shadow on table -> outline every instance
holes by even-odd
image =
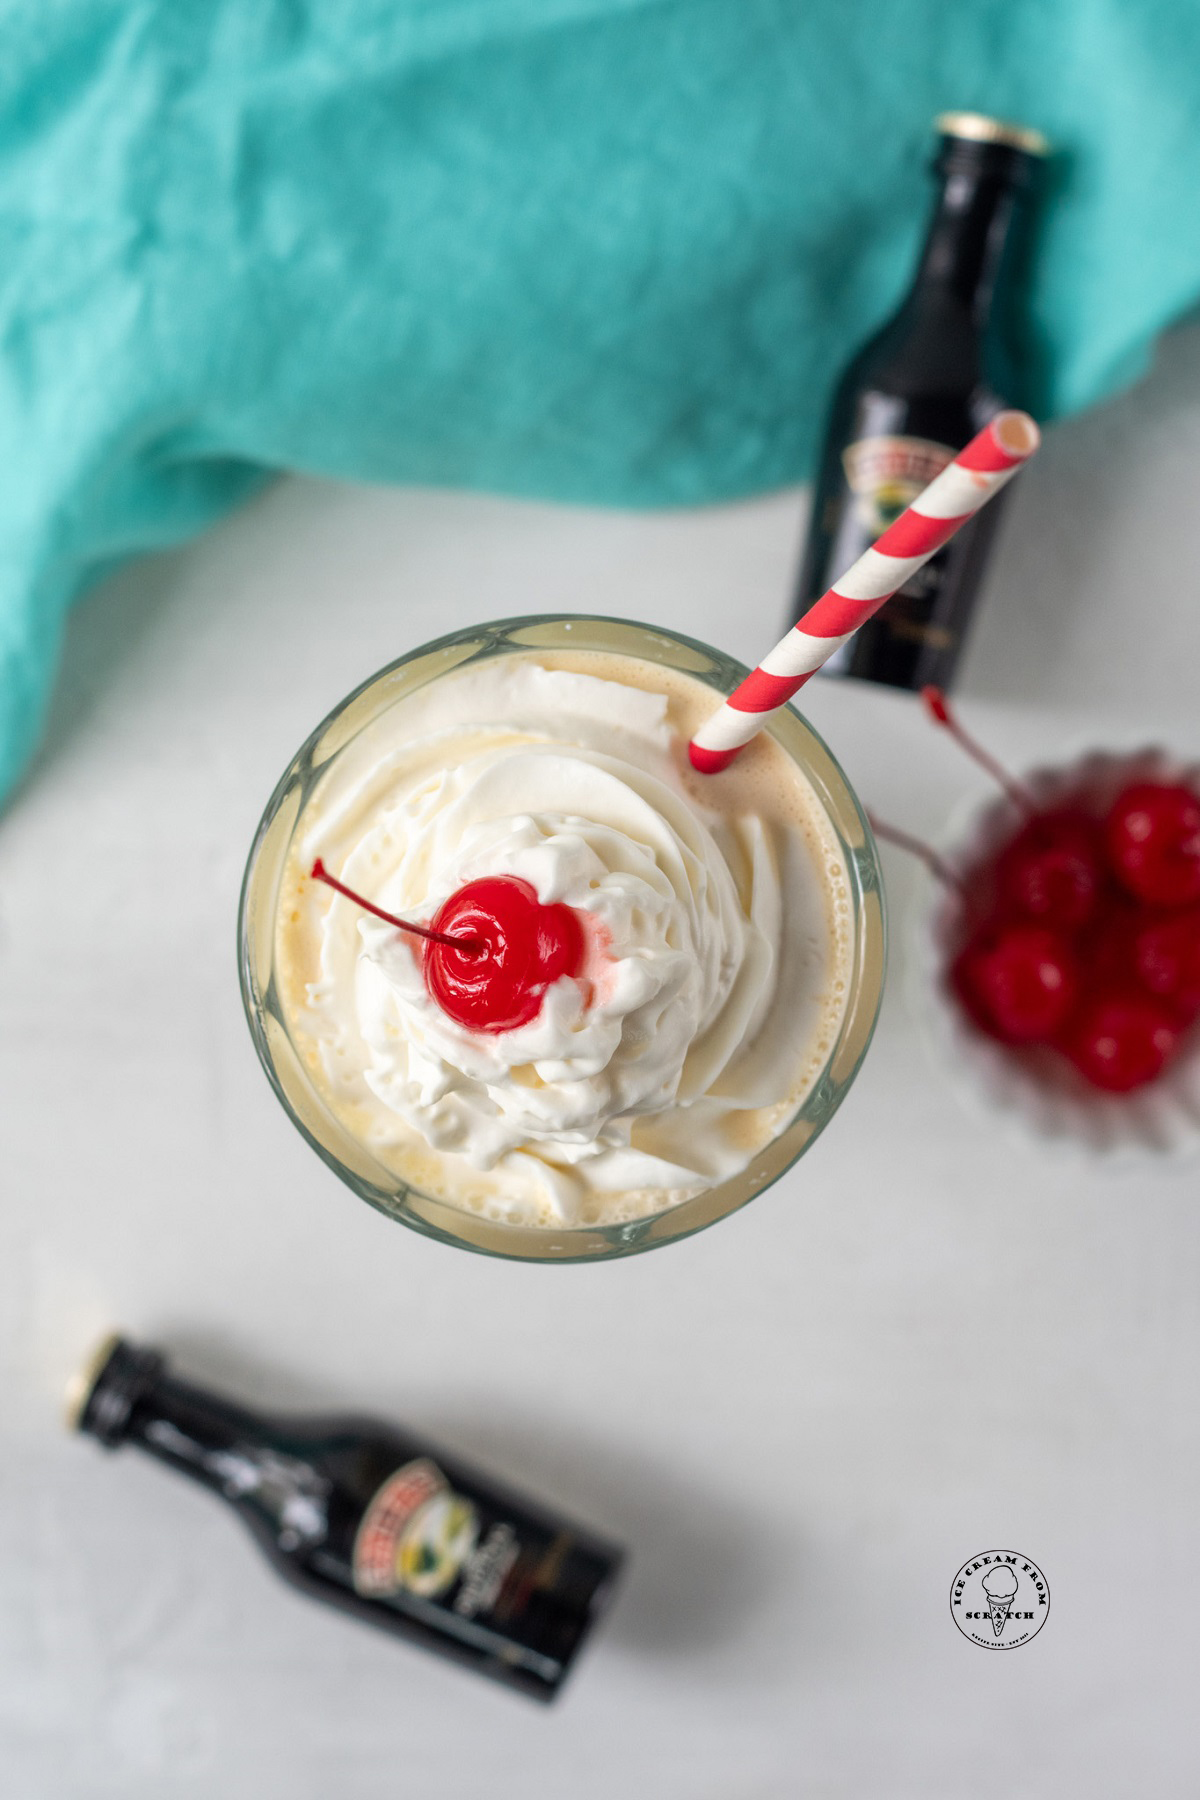
[[[76,597],[69,611],[43,729],[35,753],[11,797],[11,804],[20,804],[71,744],[93,726],[97,714],[112,704],[112,689],[140,656],[147,679],[153,675],[155,637],[171,629],[171,614],[194,603],[179,581],[180,566],[197,540],[193,537],[171,547],[146,549],[118,562]],[[253,519],[255,502],[263,502],[273,489],[264,471],[257,471],[257,483],[226,516],[231,520],[240,515]],[[206,596],[209,606],[229,603],[219,594]]]
[[[1186,566],[1188,471],[1200,405],[1200,311],[1192,311],[1158,341],[1149,371],[1096,408],[1054,425],[1035,465],[1014,486],[997,539],[997,555],[971,634],[958,689],[964,697],[1042,705],[1083,704],[1117,697],[1126,691],[1128,662],[1144,626],[1135,562],[1124,561],[1126,544],[1157,553],[1160,560],[1140,585],[1150,591],[1172,565],[1167,546],[1177,546],[1176,568]],[[1128,603],[1121,615],[1108,605],[1103,656],[1096,661],[1095,588],[1112,589],[1114,558],[1129,580]],[[1168,658],[1159,676],[1159,688],[1176,704],[1191,696],[1191,658],[1180,657],[1176,668]],[[1163,497],[1157,494],[1169,469],[1162,446],[1171,443],[1188,447],[1173,462]],[[1155,476],[1151,483],[1142,472],[1147,464]]]
[[[752,1483],[744,1501],[716,1488],[706,1489],[645,1452],[590,1430],[585,1422],[558,1414],[537,1419],[519,1405],[476,1413],[466,1401],[434,1413],[418,1393],[364,1406],[360,1397],[268,1364],[258,1352],[240,1355],[235,1342],[183,1328],[164,1332],[158,1338],[180,1375],[210,1385],[255,1409],[304,1413],[376,1413],[442,1449],[625,1545],[630,1558],[604,1635],[610,1642],[654,1657],[703,1657],[708,1650],[726,1650],[777,1592],[780,1568],[798,1563],[796,1532],[783,1537],[775,1521],[754,1509]],[[714,1466],[729,1470],[728,1462],[714,1454]]]

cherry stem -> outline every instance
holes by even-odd
[[[456,936],[438,931],[430,927],[404,920],[378,907],[333,876],[326,869],[322,859],[317,857],[311,871],[312,879],[322,882],[372,915],[402,930],[474,955],[486,954],[487,944],[480,938],[468,935]]]
[[[959,876],[932,847],[923,840],[882,820],[869,810],[867,816],[873,832],[878,838],[891,843],[922,861],[938,881],[965,896],[965,884]]]
[[[921,691],[921,700],[932,719],[946,730],[969,756],[992,777],[1018,808],[1031,816],[1036,815],[1040,809],[1030,790],[1017,780],[964,729],[951,709],[943,691],[936,686],[924,686]]]

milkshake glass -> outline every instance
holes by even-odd
[[[241,989],[255,1046],[279,1100],[317,1153],[355,1193],[388,1216],[440,1241],[492,1255],[535,1261],[585,1261],[631,1254],[685,1237],[737,1209],[774,1182],[808,1149],[843,1099],[869,1045],[881,998],[885,952],[881,878],[870,830],[851,788],[821,739],[789,708],[774,716],[738,774],[701,778],[685,767],[687,734],[747,673],[724,654],[677,634],[616,619],[550,615],[463,630],[412,652],[368,680],[322,723],[294,759],[269,802],[247,863],[239,923]],[[652,884],[668,887],[664,867],[685,869],[688,907],[720,922],[730,941],[690,951],[665,900],[656,966],[671,966],[640,1012],[627,1000],[634,1052],[604,1010],[606,969],[616,991],[656,961],[636,943],[588,952],[597,1021],[618,1044],[620,1095],[641,1091],[671,1049],[693,987],[708,1078],[667,1068],[660,1090],[614,1119],[615,1100],[596,1114],[594,1145],[578,1105],[615,1079],[594,1067],[532,1029],[530,1060],[512,1069],[513,1092],[490,1066],[502,1041],[479,1036],[480,1074],[468,1041],[449,1079],[434,1042],[446,1021],[431,1017],[413,942],[370,921],[307,881],[313,848],[335,840],[341,823],[387,813],[390,770],[399,768],[435,846],[446,841],[436,793],[468,771],[484,723],[495,742],[470,793],[472,829],[486,848],[489,824],[479,801],[508,752],[503,709],[480,723],[493,695],[512,693],[514,762],[533,781],[553,767],[569,798],[622,777],[639,809],[656,793],[675,824],[670,837],[636,846]],[[550,848],[524,813],[512,820],[517,863],[539,887],[568,879],[548,850],[585,872],[615,833],[564,804]],[[503,1133],[542,1101],[553,1124],[541,1173],[583,1197],[532,1217],[516,1176],[525,1148]],[[801,818],[811,855],[803,883],[791,878],[807,850],[773,851],[736,796],[761,790],[765,817]],[[560,748],[527,729],[541,694],[567,718],[573,764],[537,762]],[[585,884],[597,890],[597,945],[611,941],[603,918],[643,920],[615,874]],[[407,769],[409,719],[423,719],[446,754]],[[590,1045],[565,984],[546,998],[571,1028],[566,1048]],[[691,1140],[699,1187],[671,1175],[673,1154],[688,1163]],[[462,701],[461,733],[446,735],[446,711]],[[484,854],[462,864],[467,876],[493,873]],[[372,1048],[341,1029],[349,1008]],[[364,836],[358,867],[380,861]],[[785,990],[806,969],[809,992]],[[407,1018],[412,1040],[390,1050]],[[346,1052],[365,1059],[343,1079]],[[710,834],[702,819],[725,805]],[[622,1194],[620,1170],[636,1172]]]

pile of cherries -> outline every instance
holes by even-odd
[[[1135,780],[1102,810],[1085,791],[1044,810],[967,738],[937,689],[923,694],[931,714],[997,774],[1026,816],[1010,840],[966,876],[963,885],[968,934],[949,971],[953,992],[978,1028],[1007,1046],[1045,1046],[1066,1057],[1094,1088],[1125,1094],[1154,1081],[1171,1062],[1200,1013],[1200,795],[1181,784]]]

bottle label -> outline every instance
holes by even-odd
[[[934,478],[952,461],[956,451],[934,441],[902,436],[881,436],[863,439],[848,445],[842,455],[843,470],[855,501],[855,509],[862,528],[874,542]]]
[[[452,1489],[437,1466],[429,1458],[420,1458],[396,1470],[373,1496],[359,1526],[353,1550],[353,1579],[356,1592],[368,1598],[384,1598],[404,1590],[430,1600],[444,1594],[454,1583],[474,1551],[479,1534],[479,1518],[474,1505]]]

